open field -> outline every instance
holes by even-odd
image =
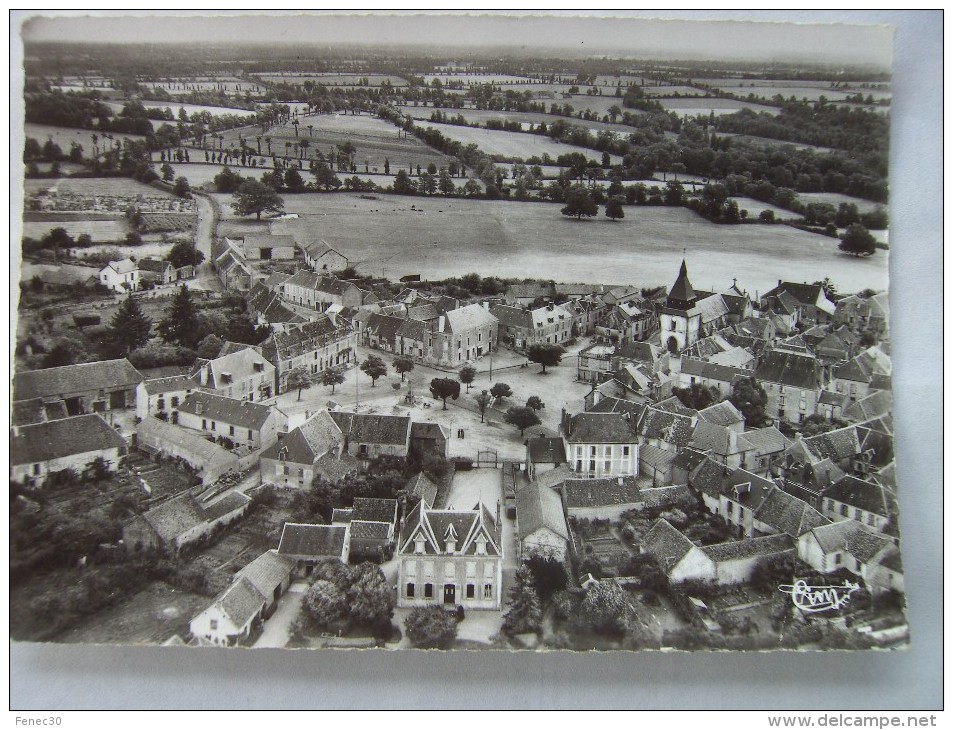
[[[379,87],[386,81],[395,87],[409,85],[406,80],[398,76],[389,75],[350,73],[286,73],[266,74],[254,74],[255,78],[259,79],[264,83],[282,83],[298,85],[302,85],[307,81],[328,86],[361,86],[361,80],[366,78],[370,87]]]
[[[778,94],[787,99],[793,97],[798,100],[815,101],[819,100],[822,96],[831,101],[843,101],[846,97],[862,93],[865,98],[869,95],[875,100],[890,99],[892,95],[889,91],[875,90],[860,90],[854,91],[830,88],[821,88],[810,86],[761,86],[752,88],[733,88],[728,90],[744,95],[746,91],[765,99],[771,99]]]
[[[431,85],[436,78],[443,84],[461,82],[466,86],[483,84],[504,85],[522,85],[528,83],[533,83],[534,80],[528,77],[503,74],[477,74],[456,73],[452,74],[426,74],[422,77],[427,85]]]
[[[733,141],[741,143],[753,144],[765,147],[791,146],[799,150],[811,150],[818,153],[828,153],[834,150],[831,148],[814,145],[784,141],[751,135],[747,135],[723,132],[718,131],[718,137],[730,137]]]
[[[647,97],[662,97],[687,96],[691,97],[700,96],[705,96],[708,92],[693,86],[681,85],[646,86],[640,88]]]
[[[357,150],[353,161],[362,172],[366,161],[371,170],[376,167],[382,172],[385,160],[389,160],[393,172],[411,164],[425,167],[433,161],[438,167],[447,165],[449,158],[413,137],[400,136],[400,130],[390,123],[370,115],[319,115],[301,118],[296,137],[294,127],[290,124],[270,129],[267,134],[262,136],[261,152],[267,152],[267,138],[271,139],[272,152],[277,155],[293,154],[292,144],[306,140],[310,145],[306,156],[315,157],[315,152],[329,153],[335,145],[341,145],[349,141]],[[257,145],[258,128],[246,129],[241,132],[251,146]],[[232,142],[237,146],[239,131],[233,130],[225,133],[224,143],[227,148]]]
[[[145,137],[136,135],[70,128],[60,127],[30,123],[25,123],[24,128],[25,138],[34,138],[42,145],[50,138],[61,148],[63,152],[68,154],[73,141],[79,143],[83,148],[84,157],[92,156],[93,146],[92,135],[96,134],[98,138],[98,145],[101,151],[108,141],[129,139],[137,141],[144,141]]]
[[[67,220],[27,221],[23,222],[23,236],[37,239],[41,239],[53,229],[61,227],[74,239],[82,234],[89,234],[93,241],[99,241],[104,242],[120,240],[124,238],[129,229],[124,218],[117,217],[113,220]]]
[[[717,116],[725,114],[732,114],[746,108],[758,113],[763,112],[776,116],[780,110],[774,107],[743,101],[710,97],[711,98],[668,98],[658,99],[660,103],[666,111],[673,111],[683,116],[687,115],[691,116],[700,114],[707,115],[713,113]]]
[[[162,581],[155,581],[122,603],[94,614],[80,621],[77,626],[56,637],[56,641],[68,643],[113,644],[160,644],[175,634],[187,636],[189,621],[212,602],[210,598],[172,587]]]
[[[777,219],[800,219],[801,216],[791,211],[751,198],[740,196],[732,197],[737,203],[740,210],[747,210],[749,219],[756,219],[762,211],[768,210],[773,211]]]
[[[112,177],[97,178],[28,179],[24,181],[24,191],[26,196],[36,195],[45,190],[64,194],[135,197],[150,198],[176,199],[174,195],[161,189],[150,186],[128,178]]]
[[[488,155],[523,160],[533,157],[542,158],[546,153],[555,160],[559,155],[580,152],[590,160],[602,161],[602,152],[560,143],[546,136],[497,130],[491,130],[443,124],[429,123],[430,127],[438,130],[446,137],[460,142],[465,145],[475,144]],[[621,164],[621,157],[612,155],[612,164]]]
[[[851,203],[857,206],[858,210],[861,214],[871,212],[880,207],[886,208],[886,204],[881,204],[871,201],[838,193],[798,193],[798,198],[803,204],[816,203],[828,203],[837,206],[841,203]]]
[[[883,289],[888,284],[886,255],[860,259],[838,253],[836,240],[781,225],[715,225],[682,208],[626,206],[626,219],[614,223],[603,216],[582,222],[559,215],[560,204],[416,198],[377,194],[371,201],[356,194],[341,193],[332,195],[309,194],[285,197],[286,212],[299,214],[299,219],[272,222],[271,229],[276,234],[293,234],[301,241],[325,240],[357,264],[361,272],[379,274],[383,266],[389,279],[415,273],[434,280],[475,270],[484,275],[549,278],[556,280],[636,284],[641,286],[670,285],[686,248],[690,267],[694,251],[708,264],[692,273],[692,282],[700,289],[722,290],[734,277],[749,290],[767,291],[782,276],[792,281],[815,281],[819,264],[844,293],[866,288]],[[237,220],[230,212],[229,196],[218,196],[227,221]]]
[[[180,109],[185,109],[186,114],[191,115],[197,113],[207,112],[213,116],[235,115],[240,116],[255,116],[256,112],[244,109],[215,106],[177,103],[146,99],[141,101],[146,108],[170,109],[177,121]],[[117,102],[107,102],[106,106],[113,108],[118,113],[125,104]],[[165,122],[158,120],[151,120],[154,128]],[[167,122],[174,125],[176,121]]]
[[[549,125],[559,120],[597,132],[607,130],[623,134],[632,134],[636,129],[625,125],[606,123],[532,112],[524,112],[481,110],[470,108],[460,109],[444,108],[440,107],[440,111],[451,117],[462,115],[468,123],[474,123],[485,124],[488,120],[515,121],[520,123],[525,130],[530,125],[534,126],[544,123]],[[428,106],[398,106],[401,112],[416,119],[428,121],[436,108]]]
[[[255,83],[233,77],[211,78],[204,77],[199,79],[177,78],[159,80],[139,81],[140,85],[150,89],[159,88],[172,93],[185,93],[193,91],[214,91],[221,90],[227,93],[263,93],[265,88]]]

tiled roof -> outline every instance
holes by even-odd
[[[773,481],[739,468],[734,470],[722,479],[721,493],[730,499],[752,510],[757,510],[776,486]]]
[[[814,305],[823,291],[820,285],[812,284],[789,282],[780,282],[778,286],[763,295],[762,299],[776,297],[782,293],[786,292],[796,299],[799,303],[807,305]]]
[[[238,579],[227,588],[213,604],[220,606],[223,613],[235,627],[241,629],[259,612],[266,602],[266,597],[260,592],[246,579]]]
[[[893,540],[877,533],[854,520],[848,519],[842,521],[818,527],[805,534],[801,539],[810,534],[814,537],[825,554],[829,554],[839,551],[845,551],[865,563],[875,556],[882,550],[893,546]]]
[[[13,392],[13,400],[27,400],[35,398],[59,397],[66,394],[117,389],[132,389],[144,379],[126,358],[112,360],[64,366],[31,371],[17,372],[14,377]]]
[[[138,266],[139,270],[163,274],[168,269],[172,267],[172,264],[168,261],[147,258],[139,259]]]
[[[413,340],[419,342],[423,341],[429,331],[427,323],[421,321],[410,319],[403,321],[396,331],[397,336]]]
[[[138,267],[129,257],[118,261],[111,261],[107,263],[106,267],[112,268],[116,273],[121,274],[130,273],[136,271]]]
[[[435,440],[437,441],[449,439],[449,432],[446,427],[440,424],[432,422],[412,422],[411,427],[411,439],[418,439]]]
[[[251,246],[256,247],[269,248],[295,248],[295,242],[293,236],[287,235],[264,233],[246,233],[243,238],[243,242],[246,249]]]
[[[892,392],[888,390],[879,390],[857,401],[843,411],[843,419],[854,422],[863,422],[891,412],[892,408]]]
[[[403,325],[409,321],[402,318],[381,314],[374,313],[368,317],[365,326],[365,331],[370,334],[388,340],[386,341],[392,342]]]
[[[420,472],[409,480],[405,488],[408,493],[418,497],[429,506],[433,506],[439,487],[422,472]]]
[[[384,540],[388,539],[390,531],[390,526],[386,523],[374,521],[358,520],[352,520],[350,524],[350,535],[351,539],[361,539]]]
[[[452,508],[438,510],[430,509],[422,502],[416,506],[407,519],[405,531],[401,536],[400,554],[414,554],[416,539],[418,535],[423,537],[426,554],[447,554],[447,542],[451,539],[455,541],[455,554],[476,555],[476,537],[481,534],[487,539],[486,550],[487,555],[502,556],[502,525],[497,523],[493,516],[484,505],[476,505],[472,510],[460,510]]]
[[[724,478],[725,467],[706,455],[706,459],[689,473],[689,483],[692,488],[714,497],[719,496]]]
[[[291,523],[285,523],[279,543],[278,554],[283,556],[322,557],[341,557],[343,553],[348,531],[346,527],[340,526]]]
[[[398,504],[396,499],[372,498],[362,498],[358,497],[354,499],[352,511],[352,519],[365,521],[384,522],[393,524],[396,520],[396,516]]]
[[[763,455],[786,450],[790,444],[790,440],[786,437],[774,426],[769,426],[744,432],[744,437],[753,448],[756,455]]]
[[[197,438],[195,432],[169,423],[152,416],[147,416],[136,427],[140,440],[145,441],[154,439],[161,444],[168,444],[176,447],[180,456],[187,459],[194,467],[200,465],[209,470],[237,468],[239,461],[237,456],[218,445],[203,438]]]
[[[273,378],[274,366],[265,359],[258,348],[240,344],[240,349],[224,353],[225,347],[219,356],[195,367],[192,373],[193,377],[199,377],[199,373],[204,370],[205,376],[199,378],[201,382],[205,382],[211,388],[220,388],[227,385],[225,375],[229,375],[232,383],[237,383],[263,372],[267,379],[269,372]]]
[[[744,433],[740,434],[726,426],[718,425],[699,419],[693,432],[689,445],[697,450],[708,451],[719,456],[726,457],[736,454],[744,454],[754,450],[752,444],[748,442]]]
[[[547,528],[568,542],[569,536],[561,501],[559,495],[552,489],[531,484],[517,491],[516,496],[516,508],[518,535],[522,540],[538,530],[543,528]]]
[[[89,414],[20,426],[16,428],[16,433],[11,432],[10,445],[10,464],[15,465],[34,464],[75,455],[93,453],[118,448],[123,450],[126,446],[125,440],[97,414]]]
[[[295,327],[291,327],[287,331],[273,333],[263,346],[264,351],[270,350],[275,354],[271,364],[278,365],[277,361],[288,360],[301,355],[311,353],[322,348],[326,345],[346,337],[349,331],[346,327],[336,327],[327,315],[321,314],[313,320]]]
[[[795,547],[792,537],[786,534],[775,535],[752,538],[701,547],[701,551],[716,563],[748,559],[759,556],[768,556],[793,551]]]
[[[641,499],[646,508],[667,508],[682,503],[690,502],[694,499],[689,487],[686,485],[670,485],[672,486],[652,487],[643,487],[641,490]]]
[[[605,396],[585,412],[590,413],[629,413],[636,422],[638,421],[646,407],[642,404],[622,399],[609,396]],[[607,381],[607,383],[617,382],[619,381]]]
[[[849,426],[844,428],[837,429],[818,435],[801,439],[804,448],[818,459],[829,458],[836,463],[851,458],[860,452],[860,444],[856,427]]]
[[[656,406],[646,408],[638,427],[639,431],[644,438],[649,439],[655,438],[680,447],[689,445],[693,434],[696,417],[675,413],[660,409]]]
[[[614,478],[580,479],[567,479],[563,482],[562,489],[567,509],[629,504],[638,503],[640,499],[640,491],[637,480],[633,477],[620,477]]]
[[[879,484],[866,481],[849,475],[843,477],[823,492],[823,496],[862,510],[885,517],[889,517],[896,512],[895,498],[890,490]]]
[[[496,318],[501,326],[522,328],[531,330],[533,327],[533,318],[529,311],[516,307],[506,305],[494,304],[490,308],[490,313]]]
[[[729,401],[725,400],[714,404],[698,411],[698,415],[699,419],[721,426],[728,426],[743,423],[743,417],[740,411]]]
[[[642,550],[653,557],[664,572],[669,573],[695,546],[693,542],[665,519],[659,519],[647,533],[642,538]]]
[[[353,510],[350,508],[334,508],[332,511],[331,524],[347,524],[351,522],[353,515]]]
[[[143,384],[146,390],[149,395],[156,395],[169,392],[178,392],[196,389],[200,387],[197,381],[187,376],[181,375],[175,376],[145,380]]]
[[[285,557],[280,556],[276,550],[268,550],[255,559],[236,574],[237,577],[246,579],[262,594],[266,596],[273,595],[275,588],[289,577],[293,568],[293,562]]]
[[[565,447],[562,438],[550,438],[541,437],[527,439],[527,452],[529,457],[529,461],[533,463],[560,464],[565,462]]]
[[[186,494],[169,500],[153,508],[142,514],[142,518],[146,520],[165,543],[170,543],[178,536],[203,524],[207,521],[205,512],[191,495]]]
[[[678,451],[672,462],[673,468],[678,468],[688,471],[692,471],[705,461],[708,458],[705,453],[689,448],[685,448]]]
[[[426,322],[437,319],[441,315],[433,303],[428,302],[423,304],[408,307],[406,310],[407,318],[422,322]]]
[[[569,429],[565,437],[567,442],[577,444],[632,443],[637,440],[636,421],[627,413],[605,413],[587,412],[574,415],[569,420]]]
[[[227,495],[208,505],[200,505],[206,520],[211,522],[246,507],[251,502],[251,498],[244,494],[235,490],[231,490]]]
[[[270,407],[262,404],[223,396],[213,393],[195,391],[189,395],[178,405],[178,410],[215,421],[248,429],[257,430],[261,429],[273,412]]]
[[[756,379],[809,390],[820,390],[823,384],[820,365],[814,356],[777,350],[763,354],[753,374]]]
[[[839,406],[843,407],[849,400],[849,395],[846,393],[839,393],[835,391],[821,390],[818,402],[825,405]]]
[[[400,416],[352,413],[341,411],[334,411],[330,414],[344,435],[349,437],[352,442],[360,444],[404,444],[408,443],[411,421],[408,416]]]
[[[446,312],[446,321],[450,331],[458,334],[470,329],[497,324],[497,318],[481,305],[473,304]]]
[[[561,464],[550,470],[537,475],[534,482],[542,487],[552,488],[556,488],[566,480],[578,476],[565,464]]]
[[[805,502],[775,487],[764,500],[754,515],[755,519],[771,527],[780,533],[784,533],[793,537],[797,537],[813,528],[829,523],[829,520]]]
[[[663,469],[670,468],[676,457],[676,453],[672,451],[660,449],[649,444],[642,444],[639,448],[639,462],[658,469]]]

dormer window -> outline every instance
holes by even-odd
[[[446,544],[446,550],[447,554],[455,554],[457,535],[454,525],[451,523],[447,528],[445,532],[444,537]]]
[[[415,554],[424,554],[425,550],[425,541],[422,535],[420,534],[415,542]]]
[[[476,541],[476,551],[477,555],[486,555],[486,547],[487,541],[483,536],[479,536]]]

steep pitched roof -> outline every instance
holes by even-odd
[[[805,502],[775,487],[769,493],[760,506],[755,512],[754,517],[761,522],[768,525],[780,533],[784,533],[793,537],[798,537],[802,534],[821,525],[827,524],[831,521]]]
[[[855,557],[862,563],[867,563],[885,549],[888,550],[894,546],[893,541],[856,521],[849,519],[815,528],[800,539],[809,535],[813,536],[825,554],[843,551]]]
[[[721,426],[729,426],[742,423],[744,419],[740,411],[728,400],[725,400],[698,411],[698,418],[707,422]]]
[[[562,485],[562,491],[567,509],[629,504],[640,502],[640,491],[638,480],[633,477],[612,478],[582,479],[577,478],[565,480]]]
[[[637,439],[636,422],[629,413],[600,413],[591,411],[574,415],[569,420],[569,428],[565,438],[567,442],[575,444],[632,443]]]
[[[207,521],[213,521],[246,507],[251,502],[251,498],[244,494],[235,490],[234,489],[221,498],[210,504],[200,506]]]
[[[846,420],[854,422],[863,422],[890,413],[892,409],[892,392],[888,390],[879,390],[857,401],[843,411],[843,416]]]
[[[61,419],[20,426],[11,432],[10,445],[10,461],[12,465],[34,464],[70,456],[127,447],[125,440],[97,414],[87,414]]]
[[[373,498],[366,498],[356,497],[353,502],[352,513],[352,519],[356,520],[391,523],[396,521],[398,503],[396,499]]]
[[[359,539],[385,540],[389,537],[390,531],[389,525],[383,522],[353,519],[350,523],[350,535],[352,540]]]
[[[680,447],[689,445],[693,434],[696,419],[694,415],[682,414],[661,409],[655,405],[645,409],[638,426],[639,433],[646,439],[656,438]]]
[[[880,484],[867,481],[849,475],[843,477],[823,492],[823,496],[865,511],[885,517],[890,517],[896,513],[896,499],[891,491]]]
[[[126,258],[121,260],[108,262],[104,268],[112,268],[117,274],[124,274],[133,272],[138,269],[137,264],[129,258]]]
[[[734,541],[720,544],[704,546],[700,548],[703,553],[716,563],[748,559],[758,556],[767,556],[792,551],[795,547],[792,537],[787,534],[779,534]]]
[[[269,406],[244,400],[230,398],[213,393],[198,391],[188,394],[179,406],[177,410],[212,420],[248,429],[260,430],[274,411]]]
[[[247,580],[262,594],[266,596],[272,595],[276,587],[289,577],[293,568],[293,561],[281,556],[276,550],[268,550],[239,571],[236,576]]]
[[[243,628],[258,612],[263,606],[266,601],[266,597],[252,585],[250,581],[244,578],[240,578],[231,584],[214,602],[212,607],[219,606],[222,612],[236,628]]]
[[[744,434],[740,434],[726,426],[722,426],[699,419],[692,434],[689,445],[697,450],[708,451],[719,456],[726,457],[736,454],[743,454],[754,450],[752,445],[746,438]]]
[[[551,489],[534,485],[528,485],[517,491],[516,496],[517,523],[518,533],[521,540],[542,528],[547,528],[568,542],[569,534],[559,495]]]
[[[492,304],[489,312],[496,318],[501,326],[528,329],[533,329],[533,316],[529,311],[516,307],[506,305]]]
[[[446,322],[450,331],[458,334],[470,329],[497,324],[497,318],[481,305],[473,304],[446,312]]]
[[[398,317],[381,314],[373,313],[366,319],[365,330],[370,334],[390,341],[394,340],[402,326],[410,321]]]
[[[150,379],[144,381],[143,385],[149,395],[157,395],[169,392],[178,392],[195,389],[200,387],[197,381],[190,377],[183,375],[174,376]]]
[[[278,555],[285,556],[303,556],[315,558],[322,557],[341,557],[343,553],[348,531],[347,527],[327,525],[292,523],[284,523],[278,549]]]
[[[418,497],[430,507],[433,506],[439,487],[422,472],[420,472],[409,480],[404,489],[410,494]]]
[[[849,426],[799,440],[803,447],[817,460],[828,458],[835,462],[839,462],[851,458],[860,452],[860,443],[857,428],[853,426]]]
[[[450,435],[448,428],[440,424],[432,422],[412,422],[411,427],[411,439],[418,439],[434,440],[438,441],[443,440],[445,441],[449,439]]]
[[[634,402],[610,396],[604,396],[586,411],[588,413],[629,413],[637,423],[646,407],[644,404]],[[619,382],[617,381],[607,381],[607,383]]]
[[[691,302],[696,298],[696,294],[689,281],[686,262],[683,258],[680,268],[679,273],[673,285],[669,291],[668,296],[670,300],[681,302]]]
[[[809,390],[819,390],[823,387],[821,366],[815,358],[809,355],[779,350],[764,353],[753,374],[756,379]]]
[[[665,519],[659,519],[647,533],[642,537],[642,549],[656,560],[663,571],[669,573],[695,546],[693,542]]]
[[[746,431],[744,433],[744,437],[753,447],[755,454],[760,455],[783,451],[787,449],[791,442],[774,425],[762,428]]]
[[[400,554],[413,554],[418,537],[422,540],[426,554],[447,555],[447,544],[451,539],[455,544],[454,554],[469,555],[476,555],[478,539],[486,540],[486,555],[503,556],[502,527],[484,505],[479,504],[470,510],[447,509],[437,510],[429,508],[424,502],[420,502],[409,515],[404,532],[401,536],[401,546],[399,550]]]
[[[120,359],[64,366],[31,371],[15,372],[13,387],[13,400],[17,401],[37,398],[60,397],[65,394],[100,390],[131,389],[144,379],[126,358]]]
[[[342,432],[354,442],[368,444],[406,444],[409,438],[411,425],[411,419],[407,416],[401,416],[354,413],[342,411],[334,411],[329,413]]]
[[[206,522],[205,512],[191,495],[186,494],[169,500],[153,508],[142,514],[142,518],[146,520],[163,542],[170,543],[178,536]]]
[[[565,462],[565,447],[562,438],[553,438],[540,437],[527,439],[527,452],[530,462],[538,464],[544,463],[549,464],[560,464]]]

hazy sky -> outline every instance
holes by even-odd
[[[452,44],[456,47],[500,45],[522,48],[564,47],[584,53],[655,57],[754,60],[794,60],[891,66],[893,28],[883,25],[806,24],[686,19],[688,12],[670,11],[666,14],[676,20],[649,19],[626,11],[606,11],[587,18],[569,17],[569,12],[530,17],[528,13],[501,15],[427,14],[397,11],[389,15],[334,15],[311,12],[304,17],[299,10],[265,16],[210,15],[209,11],[187,17],[188,11],[175,10],[166,15],[100,12],[73,17],[36,17],[22,27],[25,41],[115,42],[249,42],[400,44]],[[753,17],[789,19],[793,14],[762,12]],[[733,17],[730,13],[713,11],[704,17],[718,18]]]

